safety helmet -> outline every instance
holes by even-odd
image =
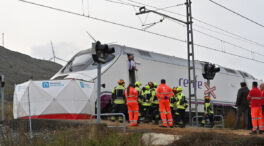
[[[150,88],[149,84],[148,86],[147,84],[145,87],[146,90],[149,90]]]
[[[177,87],[173,87],[172,91],[175,93],[177,93]]]
[[[154,83],[154,87],[157,88],[158,84],[156,83]]]
[[[118,82],[119,85],[125,85],[125,83],[123,79],[120,79]]]
[[[182,87],[180,85],[177,89],[177,92],[179,92],[183,91]]]
[[[210,100],[210,96],[205,96],[205,100],[211,101]]]
[[[141,85],[141,84],[138,80],[136,83],[135,81],[135,86],[136,86],[140,87]]]

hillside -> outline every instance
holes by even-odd
[[[26,81],[30,79],[35,80],[43,80],[48,79],[58,71],[62,66],[56,63],[49,61],[36,59],[24,54],[17,52],[12,51],[0,46],[0,74],[4,74],[5,75],[6,85],[6,96],[8,100],[12,100],[13,89],[15,84],[18,84]]]

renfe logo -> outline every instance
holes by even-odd
[[[179,86],[181,86],[188,87],[189,83],[189,80],[188,79],[180,78],[179,79]],[[202,81],[197,81],[197,75],[195,78],[195,84],[194,83],[193,86],[194,89],[194,85],[197,85],[195,86],[199,89],[202,89],[203,84]]]
[[[49,88],[50,86],[49,82],[42,82],[42,87],[45,88]]]

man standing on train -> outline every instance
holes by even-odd
[[[129,77],[130,83],[134,84],[136,80],[135,77],[135,71],[137,71],[136,64],[135,66],[134,56],[133,55],[129,55],[128,60],[129,58],[129,65],[128,63],[129,67]]]
[[[252,85],[252,90],[249,92],[248,99],[249,100],[251,101],[251,112],[252,122],[253,128],[251,133],[249,134],[257,134],[257,128],[259,128],[259,134],[261,134],[263,133],[262,118],[262,94],[260,90],[258,88],[258,84],[257,82],[253,82]]]

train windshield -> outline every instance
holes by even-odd
[[[93,63],[92,55],[87,53],[88,54],[83,54],[79,56],[76,56],[72,62],[72,66],[77,66],[84,65],[88,64],[89,65]]]
[[[83,52],[79,54],[78,54],[70,60],[68,64],[61,70],[61,73],[66,73],[79,71],[88,70],[96,69],[97,68],[97,64],[94,61],[92,55],[90,51],[86,52]],[[115,57],[115,56],[116,55],[113,54],[109,55],[110,58],[107,63],[101,65],[103,66],[108,63],[112,61]]]

